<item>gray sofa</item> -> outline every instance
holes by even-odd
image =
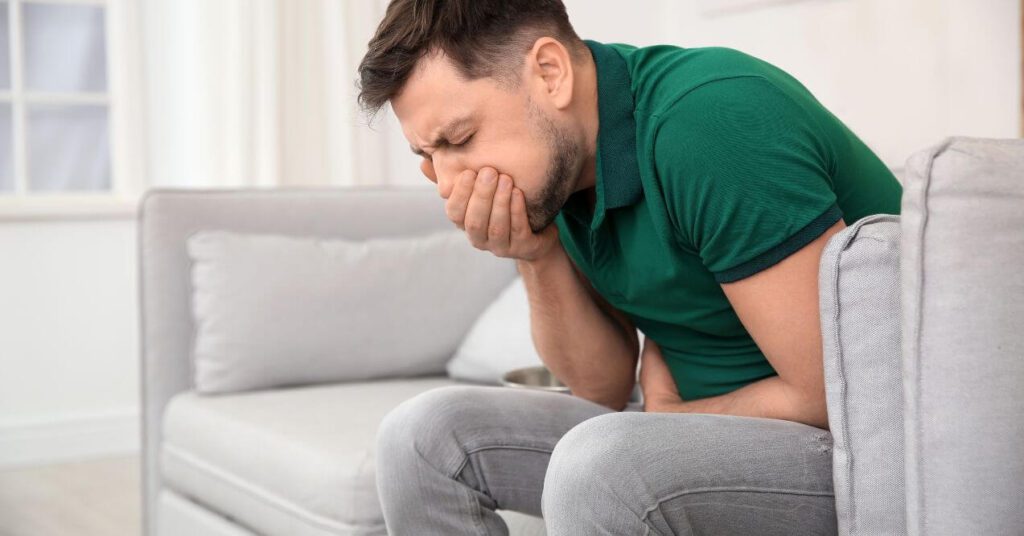
[[[1024,259],[1024,142],[955,138],[918,153],[908,162],[902,216],[868,216],[832,238],[823,257],[820,283],[828,401],[833,437],[838,529],[841,534],[1024,534]],[[140,276],[144,520],[146,535],[230,536],[386,535],[374,484],[374,440],[378,421],[401,401],[426,390],[457,382],[443,374],[263,390],[213,396],[200,395],[193,388],[191,354],[195,329],[190,312],[190,264],[185,245],[187,237],[201,229],[360,239],[451,229],[433,188],[355,188],[347,189],[217,190],[151,189],[140,202],[138,236]],[[513,535],[544,534],[542,519],[503,511]],[[493,274],[509,280],[514,270]]]

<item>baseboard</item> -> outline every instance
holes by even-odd
[[[137,410],[123,410],[16,422],[0,423],[0,469],[83,460],[108,456],[137,453],[139,449],[139,416]]]

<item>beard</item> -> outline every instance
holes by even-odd
[[[533,233],[539,233],[552,223],[574,190],[582,165],[581,146],[549,117],[528,99],[527,103],[528,113],[536,131],[541,133],[550,152],[551,156],[546,167],[545,179],[536,200],[524,197],[529,224]]]

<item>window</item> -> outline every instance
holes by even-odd
[[[111,23],[129,19],[124,14],[125,6],[138,0],[0,0],[0,213],[14,206],[45,204],[52,210],[56,201],[73,204],[77,201],[123,199],[138,192],[126,178],[116,158],[118,152],[139,149],[116,146],[128,137],[123,110],[119,119],[117,107],[124,108],[125,81],[131,79],[113,63],[126,56],[112,49],[111,43],[124,42]],[[121,79],[122,88],[112,87],[111,80]]]

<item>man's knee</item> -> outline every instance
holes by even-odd
[[[430,463],[434,468],[447,474],[456,470],[462,456],[460,447],[457,443],[458,428],[463,425],[471,424],[487,411],[487,393],[481,391],[481,386],[463,385],[449,385],[428,390],[402,402],[387,414],[380,423],[376,438],[377,458],[397,471],[405,463]]]
[[[630,468],[636,453],[630,433],[631,414],[621,413],[610,413],[588,419],[574,427],[560,439],[552,453],[545,478],[542,497],[542,511],[545,518],[578,517],[582,509],[587,510],[590,515],[599,515],[609,505],[598,505],[594,500],[615,499],[623,490],[624,480],[630,477]]]

